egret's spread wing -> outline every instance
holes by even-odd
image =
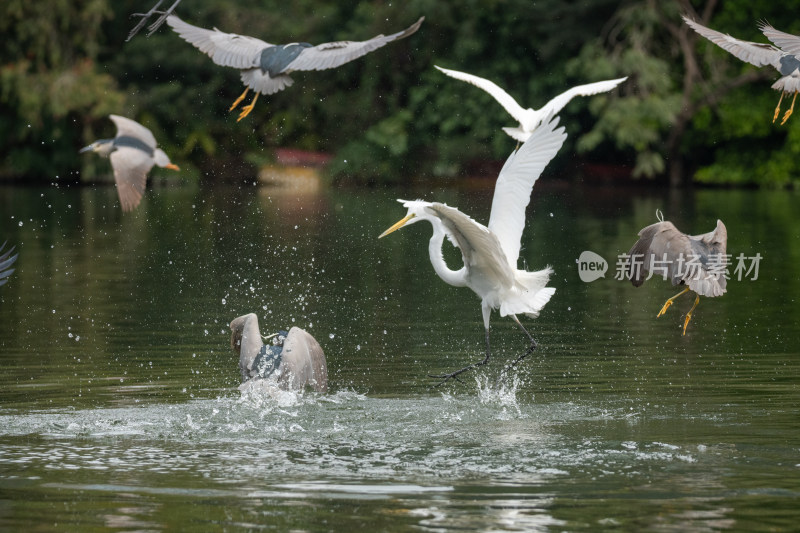
[[[563,109],[570,100],[577,96],[588,96],[604,92],[608,92],[627,79],[627,77],[616,79],[608,80],[581,85],[572,88],[566,91],[552,99],[541,109],[542,114],[546,115],[551,113],[556,114]]]
[[[253,68],[257,67],[261,51],[272,45],[256,38],[223,32],[217,29],[209,30],[190,25],[174,15],[167,17],[167,22],[182,38],[196,47],[202,52],[210,56],[214,62],[219,65],[241,69]]]
[[[505,287],[510,287],[513,283],[513,272],[505,258],[505,254],[496,236],[484,226],[475,221],[455,208],[439,203],[432,203],[428,208],[434,211],[443,224],[449,240],[461,250],[463,260],[468,273],[480,272],[484,277]]]
[[[355,42],[351,41],[343,41],[326,43],[304,49],[297,58],[288,65],[286,72],[297,71],[321,70],[334,68],[363,56],[393,41],[409,36],[417,31],[424,19],[422,16],[418,21],[405,30],[388,36],[380,35],[366,41]]]
[[[157,144],[155,137],[149,129],[135,121],[128,118],[113,114],[109,117],[115,124],[117,129],[117,133],[116,137],[128,136],[133,137],[142,141],[152,149],[155,149]]]
[[[757,26],[767,38],[783,51],[795,55],[800,55],[800,37],[777,30],[767,23],[766,22],[762,22]]]
[[[8,278],[15,270],[9,267],[16,261],[18,254],[11,256],[11,254],[14,250],[14,247],[12,247],[4,253],[0,254],[0,286],[5,284],[8,280]],[[5,241],[0,247],[0,252],[5,247],[6,243]]]
[[[525,109],[518,104],[506,91],[491,81],[477,76],[462,72],[443,68],[436,66],[434,67],[451,77],[474,85],[480,88],[494,97],[511,116],[519,122],[522,123],[525,117]]]
[[[137,148],[121,147],[111,153],[110,158],[118,191],[119,198],[123,211],[130,211],[139,205],[145,190],[147,175],[154,163],[154,159]]]
[[[705,27],[687,17],[683,17],[684,21],[699,34],[714,43],[741,60],[757,66],[771,65],[777,68],[779,67],[779,61],[782,54],[780,50],[769,44],[752,42],[740,40],[730,36]]]
[[[547,165],[554,157],[563,144],[567,136],[563,127],[557,128],[558,118],[549,115],[524,144],[508,158],[501,171],[496,183],[488,228],[497,237],[512,268],[516,269],[522,233],[525,225],[525,211],[530,199],[533,186]]]

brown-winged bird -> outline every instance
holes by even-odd
[[[692,289],[697,295],[694,304],[686,315],[683,328],[683,336],[701,296],[716,297],[723,295],[726,291],[726,282],[725,271],[727,264],[726,254],[727,232],[725,225],[719,219],[715,229],[711,232],[701,235],[693,236],[682,233],[671,222],[663,220],[644,228],[638,233],[639,239],[630,250],[627,264],[629,278],[635,287],[639,287],[652,274],[659,274],[670,280],[673,286],[686,284],[686,288],[666,301],[657,316],[662,316],[672,304],[676,298]]]
[[[792,114],[797,93],[800,92],[800,37],[779,31],[764,21],[758,23],[759,30],[776,46],[765,43],[759,43],[741,40],[706,27],[684,16],[684,21],[699,34],[719,46],[739,59],[759,67],[769,65],[778,70],[781,76],[771,87],[782,92],[773,117],[773,123],[779,115],[781,102],[784,94],[794,94],[791,106],[785,113],[781,123],[783,125]]]
[[[241,79],[246,89],[234,102],[229,110],[236,108],[251,88],[256,94],[250,104],[243,107],[237,121],[241,120],[251,112],[260,94],[274,94],[295,83],[288,75],[295,71],[325,70],[338,67],[363,56],[393,41],[407,37],[416,32],[425,18],[423,17],[405,30],[388,36],[380,35],[362,42],[346,41],[331,42],[315,46],[308,43],[293,43],[282,45],[274,45],[253,37],[223,32],[217,29],[209,30],[188,24],[173,14],[167,18],[167,24],[185,40],[211,57],[216,64],[241,70]]]

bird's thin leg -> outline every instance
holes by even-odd
[[[531,334],[524,327],[515,315],[511,315],[512,318],[527,337],[529,338],[530,344],[527,350],[504,368],[501,373],[498,379],[498,383],[502,382],[508,372],[516,366],[520,362],[534,351],[537,347],[537,343]]]
[[[773,120],[772,122],[774,123],[778,117],[780,113],[780,107],[782,100],[783,97],[785,93],[786,92],[782,91],[777,105],[775,110]]]
[[[162,4],[164,0],[158,0],[157,4],[146,13],[135,13],[130,16],[135,17],[141,17],[141,20],[137,24],[131,31],[126,39],[126,42],[131,40],[130,39],[134,36],[142,29],[147,22],[150,16],[157,12],[158,7]]]
[[[781,125],[785,124],[785,123],[791,115],[793,111],[793,109],[797,95],[797,93],[795,93],[790,108],[786,112],[782,120]]]
[[[177,6],[181,0],[176,0],[166,11],[162,12],[160,17],[151,25],[148,28],[148,36],[152,35],[159,28],[163,25],[166,20],[174,11]]]
[[[245,88],[244,92],[235,100],[229,109],[229,111],[231,111],[237,107],[242,101],[246,96],[250,89],[249,88]]]
[[[453,372],[439,375],[429,375],[429,377],[441,379],[443,380],[434,386],[439,387],[450,379],[454,379],[461,381],[458,377],[460,374],[477,367],[482,366],[488,363],[490,358],[490,352],[489,329],[485,329],[485,335],[486,351],[484,359]]]
[[[254,97],[252,101],[249,105],[243,107],[237,122],[240,121],[248,115],[252,111],[260,93],[256,92]]]
[[[688,291],[690,291],[688,287],[682,291],[674,296],[668,299],[663,306],[657,316],[657,317],[661,317],[674,302],[674,300]]]
[[[685,320],[683,331],[683,332],[684,337],[686,333],[686,329],[691,319],[693,311],[697,306],[698,305],[700,300],[699,295],[696,298],[695,302],[691,308],[686,315]]]

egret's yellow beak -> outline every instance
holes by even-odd
[[[180,171],[180,169],[177,165],[170,163],[165,166],[165,168],[170,169],[176,171]]]
[[[396,223],[385,231],[378,237],[379,239],[399,229],[405,225],[408,221],[415,217],[415,213],[411,213]]]

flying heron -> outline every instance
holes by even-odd
[[[116,124],[117,134],[115,138],[98,140],[81,149],[80,153],[91,151],[110,159],[112,166],[122,209],[127,212],[132,210],[138,206],[144,193],[148,173],[154,164],[172,170],[180,170],[178,166],[171,163],[169,157],[159,148],[151,131],[144,126],[130,119],[116,115],[110,115],[111,120]]]
[[[337,41],[314,46],[308,43],[292,43],[284,45],[274,45],[253,37],[223,32],[217,29],[209,30],[191,25],[172,15],[167,18],[167,23],[185,40],[211,57],[216,64],[241,70],[241,79],[246,88],[230,107],[229,111],[235,109],[251,89],[256,93],[250,104],[243,107],[237,121],[241,120],[251,112],[260,94],[272,94],[291,86],[294,82],[288,75],[295,71],[324,70],[338,67],[386,45],[390,42],[410,36],[419,29],[424,17],[405,30],[388,36],[380,35],[366,41]]]
[[[148,27],[148,37],[154,33],[157,29],[161,27],[166,20],[168,16],[172,14],[180,2],[182,0],[176,0],[170,7],[163,11],[157,10],[164,1],[165,0],[160,0],[146,13],[135,13],[130,16],[135,17],[141,17],[141,19],[135,27],[131,31],[126,39],[126,42],[131,40],[145,25],[154,14],[160,15],[156,21]]]
[[[535,319],[555,292],[554,288],[546,287],[552,272],[550,267],[534,272],[517,269],[526,208],[529,203],[533,186],[545,168],[561,147],[567,136],[563,127],[556,129],[558,119],[550,114],[519,149],[511,153],[500,173],[496,183],[488,227],[475,221],[455,208],[437,202],[399,200],[408,210],[407,215],[380,235],[385,236],[404,226],[423,220],[430,222],[433,227],[433,235],[429,243],[429,257],[436,274],[447,284],[458,287],[469,287],[480,297],[485,331],[485,356],[482,360],[450,373],[430,377],[443,378],[441,384],[473,368],[487,364],[490,358],[489,327],[491,310],[499,309],[501,316],[510,316],[528,338],[529,344],[528,350],[505,368],[503,372],[513,367],[536,348],[536,341],[516,317],[520,313]],[[442,250],[445,235],[461,252],[464,266],[456,271],[450,270],[443,259]]]
[[[744,41],[716,31],[706,27],[684,16],[684,21],[699,34],[733,55],[739,59],[759,67],[769,65],[778,70],[781,76],[770,88],[781,91],[781,95],[773,116],[773,124],[779,115],[782,99],[786,93],[794,93],[791,106],[785,113],[781,123],[782,126],[792,114],[797,94],[800,89],[800,37],[779,31],[764,21],[758,23],[759,29],[775,46],[769,44]]]
[[[726,248],[727,244],[727,230],[721,220],[717,220],[716,228],[711,232],[701,235],[693,236],[682,233],[671,222],[662,220],[644,228],[638,233],[639,239],[629,251],[627,264],[629,278],[635,287],[641,286],[645,280],[645,274],[660,274],[666,279],[670,280],[673,286],[682,285],[687,286],[682,291],[666,301],[656,317],[661,317],[673,303],[675,299],[692,289],[696,294],[695,302],[686,315],[683,328],[683,336],[701,296],[714,297],[722,296],[726,291],[725,271],[727,264]]]
[[[327,392],[327,368],[324,352],[314,337],[299,327],[292,327],[288,332],[282,331],[270,336],[275,339],[273,343],[265,345],[260,334],[257,317],[253,312],[236,318],[231,323],[231,347],[239,356],[239,364],[243,383],[256,379],[267,379],[274,376],[281,388],[291,390],[302,390],[308,385],[318,392]]]
[[[597,82],[574,87],[555,97],[538,110],[532,108],[524,109],[504,90],[490,80],[466,73],[434,66],[439,70],[450,77],[475,85],[488,93],[497,100],[510,115],[519,122],[519,126],[502,128],[508,135],[520,142],[525,142],[536,128],[542,122],[551,114],[555,115],[565,107],[568,102],[577,96],[587,96],[610,91],[627,79],[627,77]]]
[[[9,276],[15,271],[11,267],[18,257],[18,254],[11,256],[11,254],[14,250],[13,246],[5,252],[1,252],[8,242],[6,240],[0,247],[0,286],[1,286],[7,283]]]

